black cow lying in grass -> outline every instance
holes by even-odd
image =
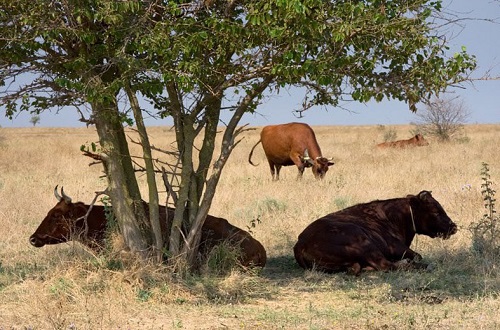
[[[399,198],[373,201],[369,203],[359,204],[334,213],[329,214],[311,223],[298,237],[298,241],[294,247],[295,258],[302,268],[330,272],[347,271],[357,276],[362,270],[394,270],[400,268],[426,268],[427,264],[419,263],[421,256],[409,248],[416,233],[433,237],[447,239],[457,231],[457,227],[448,216],[441,205],[436,201],[428,191],[423,191],[416,195],[409,195],[404,198]]]

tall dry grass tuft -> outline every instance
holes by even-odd
[[[89,160],[80,154],[80,145],[97,141],[95,129],[39,128],[1,129],[0,154],[0,222],[3,230],[0,245],[0,328],[27,329],[216,329],[220,328],[373,329],[385,328],[426,329],[499,328],[498,318],[500,283],[498,264],[486,264],[471,251],[472,235],[468,228],[484,215],[484,202],[481,190],[481,163],[488,163],[493,174],[500,170],[500,154],[495,142],[500,134],[500,125],[469,125],[465,127],[468,140],[457,143],[440,143],[429,138],[430,146],[404,150],[379,150],[374,146],[384,140],[384,132],[377,126],[313,127],[324,156],[333,157],[335,162],[322,181],[315,181],[310,170],[306,170],[302,181],[296,181],[297,168],[283,167],[280,182],[273,182],[262,148],[255,149],[253,160],[261,165],[254,167],[248,163],[248,152],[259,138],[260,128],[244,133],[243,140],[234,151],[223,172],[210,213],[225,218],[238,227],[249,230],[265,246],[269,258],[268,265],[260,272],[244,273],[226,264],[221,256],[201,274],[173,273],[162,265],[139,263],[122,249],[119,236],[113,238],[112,247],[105,255],[95,255],[76,242],[40,248],[31,247],[27,240],[56,201],[53,192],[55,185],[64,186],[65,191],[76,201],[91,202],[95,191],[103,190],[106,184],[99,165],[89,166]],[[356,278],[341,274],[327,275],[300,269],[294,261],[292,249],[298,235],[308,224],[319,217],[357,203],[416,194],[422,190],[430,190],[460,228],[456,234],[446,241],[417,236],[412,245],[435,268],[429,272],[365,273]],[[163,127],[150,127],[151,142],[168,150],[175,140],[174,131]],[[410,137],[412,126],[390,127],[401,138]],[[143,194],[147,200],[147,187],[140,177]],[[492,174],[491,181],[497,184],[499,177]],[[134,152],[139,155],[139,146],[133,146]]]

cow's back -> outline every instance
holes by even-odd
[[[247,232],[231,224],[226,219],[208,215],[202,227],[201,231],[202,235],[200,241],[200,249],[204,255],[217,245],[225,241],[240,248],[241,255],[239,261],[244,266],[248,266],[252,265],[261,267],[265,266],[267,259],[266,250],[259,241],[254,238]],[[173,219],[175,210],[174,208],[161,206],[160,211],[160,217],[165,218],[165,212],[168,212],[168,223],[162,222],[162,230],[164,237],[169,233]]]
[[[207,251],[223,241],[228,241],[235,245],[240,247],[241,256],[240,261],[243,266],[257,266],[264,267],[267,261],[267,257],[265,249],[259,241],[254,238],[247,232],[231,224],[225,219],[208,215],[203,226],[200,249]]]
[[[301,123],[289,123],[287,124],[265,126],[261,132],[261,140],[263,148],[268,160],[272,161],[277,164],[288,165],[293,165],[293,163],[290,159],[291,152],[297,152],[302,154],[306,148],[312,158],[321,156],[321,151],[316,139],[315,134],[309,125]]]

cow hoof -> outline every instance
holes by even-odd
[[[432,271],[434,268],[434,267],[426,263],[416,262],[412,262],[411,264],[411,268],[428,272]]]
[[[415,262],[418,262],[422,260],[423,258],[419,253],[415,253],[415,255],[413,259]]]
[[[361,271],[361,265],[358,263],[356,263],[347,269],[347,274],[350,275],[359,276]]]
[[[407,267],[410,263],[411,262],[410,259],[402,259],[400,260],[396,262],[395,261],[395,265],[399,268],[403,268]]]

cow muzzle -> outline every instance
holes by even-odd
[[[40,248],[38,247],[43,247],[45,244],[42,240],[38,238],[34,235],[31,235],[29,239],[30,244],[34,246],[35,247]]]
[[[441,237],[444,239],[448,239],[457,232],[458,229],[456,225],[454,224],[453,223],[451,227],[448,231],[448,232],[442,234]]]

